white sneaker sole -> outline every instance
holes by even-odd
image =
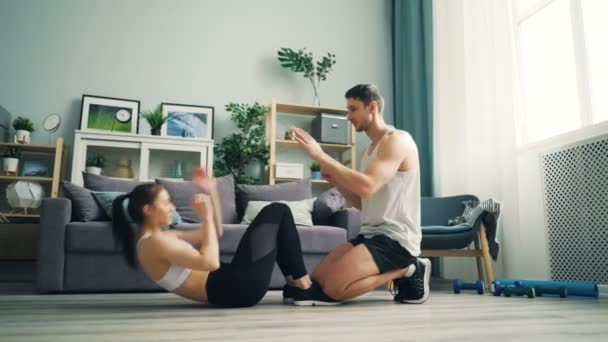
[[[422,258],[421,260],[425,265],[424,284],[424,294],[422,298],[417,300],[402,300],[401,303],[414,304],[421,304],[425,302],[428,298],[430,293],[429,282],[430,284],[431,266],[432,268],[431,262],[430,260],[426,258]]]

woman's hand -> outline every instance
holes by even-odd
[[[200,193],[194,195],[191,201],[191,205],[201,220],[201,221],[212,216],[212,202],[210,196]]]
[[[210,194],[212,190],[215,190],[216,182],[215,178],[209,176],[205,169],[201,167],[198,167],[193,170],[192,177],[192,182],[202,190],[205,194]]]

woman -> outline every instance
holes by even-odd
[[[241,240],[231,264],[221,263],[219,259],[219,239],[222,235],[221,213],[214,180],[201,168],[196,168],[191,181],[205,193],[195,195],[191,204],[201,222],[199,229],[191,231],[165,230],[160,228],[170,224],[174,207],[167,192],[162,186],[152,183],[147,183],[137,186],[132,192],[116,198],[113,203],[113,232],[115,240],[121,247],[128,264],[135,269],[138,263],[147,276],[169,291],[190,299],[228,307],[246,307],[255,305],[262,299],[268,288],[275,261],[277,262],[288,284],[284,290],[284,297],[294,297],[285,293],[310,289],[312,284],[303,262],[299,237],[289,208],[285,204],[274,203],[265,207],[247,229]],[[136,226],[131,225],[125,214],[124,202],[129,199],[126,211]],[[195,249],[190,243],[200,243],[200,249]]]

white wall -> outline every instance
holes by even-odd
[[[49,113],[59,113],[64,121],[59,133],[70,145],[79,122],[82,93],[140,100],[144,110],[165,102],[215,106],[216,140],[230,133],[234,127],[223,107],[230,101],[251,103],[257,101],[268,104],[273,97],[286,102],[310,104],[312,100],[312,87],[303,76],[280,67],[276,59],[276,51],[281,47],[301,48],[306,47],[318,57],[328,52],[336,54],[337,64],[321,87],[321,105],[344,108],[344,91],[358,83],[377,83],[386,96],[386,118],[392,123],[392,102],[391,1],[339,0],[327,1],[233,0],[219,1],[178,0],[174,1],[145,0],[53,0],[24,0],[20,1],[0,0],[0,104],[16,117],[20,115],[33,119],[37,130],[33,136],[33,143],[47,143],[47,134],[40,131],[42,119]],[[367,137],[360,136],[360,147],[368,142]]]

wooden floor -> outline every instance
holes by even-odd
[[[425,305],[406,305],[393,303],[387,291],[377,291],[337,307],[308,307],[304,308],[282,305],[280,291],[271,291],[257,307],[243,309],[222,309],[195,303],[167,293],[147,294],[41,295],[29,294],[0,294],[0,341],[14,342],[25,341],[197,341],[206,340],[229,341],[427,341],[435,340],[452,341],[496,341],[500,340],[527,341],[608,341],[608,299],[508,298],[467,294],[455,295],[446,290],[435,290]]]

